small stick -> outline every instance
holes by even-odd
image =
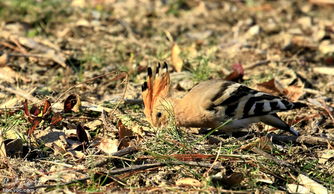
[[[134,153],[138,151],[138,148],[132,147],[127,147],[112,154],[112,156],[120,157],[125,155]],[[115,158],[105,158],[107,159],[103,159],[96,162],[92,164],[89,168],[93,168],[102,166],[113,160]]]
[[[187,162],[173,161],[170,161],[166,162],[161,162],[146,164],[140,165],[136,165],[124,168],[120,168],[108,171],[106,174],[109,176],[110,175],[116,175],[140,170],[144,170],[152,168],[160,167],[170,165],[183,165],[196,166],[209,168],[212,167],[212,169],[220,170],[224,168],[223,167],[218,165],[212,166],[213,165],[209,163],[199,162]],[[29,189],[35,190],[39,188],[48,188],[59,187],[68,185],[79,182],[85,181],[91,178],[91,176],[86,176],[86,177],[79,179],[60,184],[52,185],[42,185],[31,187],[26,188]]]
[[[258,148],[254,147],[251,150],[256,153],[263,156],[268,159],[272,160],[273,161],[277,164],[281,166],[283,166],[287,167],[292,168],[292,165],[282,160],[280,160],[269,154]]]

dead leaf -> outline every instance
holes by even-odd
[[[257,138],[256,140],[240,147],[242,148],[240,149],[245,150],[250,150],[254,147],[256,147],[266,151],[272,151],[273,149],[273,145],[269,138],[265,136],[263,137]]]
[[[2,55],[0,57],[0,68],[6,66],[8,61],[8,54],[6,53],[2,53]]]
[[[286,87],[285,87],[278,81],[274,78],[270,80],[269,81],[257,84],[257,89],[260,91],[271,94],[277,96],[283,96],[290,100],[291,101],[297,101],[304,93],[303,88],[304,90],[304,85],[301,81],[297,81],[296,84],[297,85],[293,85]]]
[[[104,152],[108,154],[109,155],[113,154],[113,153],[118,151],[119,143],[118,139],[102,138],[99,145],[99,149]]]
[[[64,112],[66,113],[73,112],[71,111],[75,112],[79,112],[80,110],[81,103],[80,98],[78,95],[74,94],[73,94],[69,96],[68,96],[65,101],[64,104]]]
[[[32,134],[39,125],[41,123],[42,119],[43,118],[37,117],[32,121],[33,126],[32,124],[32,127],[28,130],[27,134],[28,132],[28,136],[31,136]]]
[[[0,64],[0,80],[3,80],[11,83],[15,83],[17,79],[18,80],[21,80],[26,83],[31,81],[29,80],[31,79],[29,79],[22,75],[18,73],[13,70],[8,66],[2,66],[2,68]]]
[[[7,157],[5,144],[4,139],[0,134],[0,157]]]
[[[51,110],[51,104],[49,100],[45,100],[44,102],[42,114],[43,114],[43,116],[50,114]]]
[[[12,157],[19,157],[23,152],[23,143],[21,139],[13,139],[9,140],[5,140],[8,141],[5,146],[6,148],[6,150],[7,156]]]
[[[77,137],[80,142],[85,143],[89,143],[89,140],[86,132],[84,128],[79,124],[78,123],[76,130]]]
[[[22,37],[15,37],[20,43],[21,44],[25,46],[38,52],[39,52],[40,57],[44,57],[45,58],[50,59],[59,64],[63,67],[66,68],[66,62],[65,64],[66,59],[62,53],[58,51],[55,48],[54,44],[44,41],[47,44],[44,44],[40,42],[41,40],[38,41],[30,38]]]
[[[315,73],[325,74],[330,75],[334,75],[334,67],[328,67],[324,66],[322,67],[314,67],[313,70]]]
[[[325,150],[321,152],[321,155],[318,162],[320,164],[325,164],[329,159],[334,158],[334,150]]]
[[[202,187],[202,183],[199,181],[193,178],[182,178],[180,179],[175,182],[176,186],[187,186],[198,187]]]
[[[129,129],[125,126],[124,125],[120,119],[117,124],[118,131],[119,137],[119,139],[122,139],[126,137],[130,137],[134,135],[133,134],[132,130]]]
[[[303,94],[304,96],[304,90],[303,92],[304,87],[304,83],[302,86],[288,86],[288,87],[284,89],[283,95],[288,99],[293,102],[297,101]]]
[[[328,192],[328,190],[322,185],[318,183],[306,176],[302,174],[299,174],[297,178],[298,183],[299,183],[305,187],[309,189],[310,189],[310,191],[316,194],[327,194]]]
[[[234,173],[227,177],[222,180],[223,184],[229,187],[230,188],[235,186],[240,185],[240,184],[244,178],[243,174],[238,172],[234,172]]]
[[[171,52],[171,56],[172,64],[176,71],[177,72],[181,72],[182,70],[183,65],[183,61],[180,56],[181,52],[181,50],[179,46],[178,47],[177,43],[173,43],[172,49]]]
[[[287,189],[289,193],[295,193],[304,194],[308,194],[312,192],[307,188],[300,185],[294,184],[287,184]]]
[[[332,0],[309,0],[309,2],[315,4],[325,6],[334,6],[334,1]]]
[[[63,118],[60,113],[55,113],[51,118],[51,123],[49,124],[54,125],[55,125],[59,123],[59,121],[60,123]]]
[[[232,66],[233,72],[226,77],[225,80],[237,82],[242,82],[243,80],[244,73],[244,69],[242,65],[240,64],[233,64]]]
[[[273,78],[274,79],[269,80],[269,81],[257,84],[257,89],[263,92],[268,93],[273,95],[278,96],[282,93],[283,93],[284,88],[283,87],[280,83]]]
[[[119,149],[122,149],[130,146],[130,143],[132,139],[133,138],[130,138],[134,136],[133,131],[125,126],[121,121],[120,119],[117,124],[118,131],[119,137],[119,141],[120,141],[119,145]]]

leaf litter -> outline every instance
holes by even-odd
[[[47,191],[78,192],[172,192],[278,192],[333,192],[334,179],[333,158],[334,134],[333,103],[334,91],[333,72],[333,7],[331,1],[315,0],[303,2],[297,1],[183,1],[123,1],[105,0],[41,1],[29,0],[24,4],[17,0],[0,2],[0,105],[0,169],[0,190],[6,192],[32,192],[43,193]],[[262,91],[295,101],[307,102],[310,108],[282,113],[281,117],[301,132],[302,136],[297,138],[285,135],[262,124],[254,124],[246,130],[232,136],[216,133],[206,136],[197,129],[180,129],[171,125],[162,130],[153,129],[144,118],[139,85],[144,81],[147,67],[163,61],[170,63],[174,68],[171,73],[173,85],[177,95],[182,95],[200,81],[208,79],[225,79],[239,82]]]

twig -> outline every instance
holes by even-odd
[[[320,137],[306,136],[299,136],[296,141],[297,142],[302,144],[319,145],[326,145],[331,144],[329,145],[334,145],[334,143],[332,139]]]
[[[70,87],[70,88],[67,89],[59,95],[59,97],[54,101],[57,102],[67,93],[74,88],[75,88],[83,84],[85,84],[95,80],[101,78],[117,74],[112,79],[112,81],[114,81],[120,79],[120,77],[124,76],[124,75],[128,76],[127,75],[125,72],[119,73],[115,72],[112,72],[105,74],[94,77],[90,79],[84,81],[75,85]]]
[[[257,66],[265,65],[271,62],[269,61],[271,60],[262,60],[264,61],[260,61],[256,63],[249,65],[243,68],[246,69],[251,69]]]
[[[132,147],[127,147],[112,154],[112,156],[115,156],[120,157],[125,155],[134,153],[138,151],[138,148]],[[108,163],[114,159],[115,158],[105,158],[107,159],[103,159],[96,162],[92,164],[89,168],[93,168],[102,166]]]
[[[329,145],[334,145],[334,140],[332,139],[322,137],[306,136],[305,135],[297,137],[293,136],[289,136],[272,134],[268,134],[267,137],[271,139],[273,143],[290,143],[297,144],[295,143],[314,145],[326,145],[331,144]]]
[[[256,153],[263,156],[268,159],[273,161],[277,164],[281,166],[283,166],[291,168],[292,166],[292,165],[282,160],[280,160],[269,154],[258,148],[254,147],[251,150]]]
[[[142,170],[146,170],[152,168],[161,167],[169,165],[181,165],[196,166],[209,168],[212,167],[212,169],[219,170],[223,169],[225,167],[219,166],[217,165],[213,166],[209,163],[199,162],[190,162],[172,161],[168,161],[166,162],[162,162],[146,164],[130,166],[131,167],[122,168],[111,170],[105,173],[109,176],[113,175],[117,175],[129,172],[137,171]],[[41,188],[50,188],[64,186],[79,182],[85,181],[89,179],[90,179],[90,175],[80,179],[78,179],[65,183],[53,185],[41,185],[27,188],[35,190]]]
[[[219,147],[219,149],[216,157],[213,163],[212,162],[212,166],[203,174],[203,177],[207,177],[209,174],[209,173],[212,169],[214,165],[217,161],[219,158],[222,146],[222,142],[220,142]]]
[[[35,103],[38,103],[40,100],[37,98],[30,95],[31,94],[24,91],[19,88],[16,88],[14,89],[10,87],[6,87],[2,85],[0,85],[0,89],[22,97],[26,99]]]
[[[296,141],[298,137],[294,136],[280,135],[275,134],[271,133],[266,135],[273,143],[280,144],[284,143],[285,144],[294,143],[298,142]]]

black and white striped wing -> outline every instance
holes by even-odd
[[[211,110],[214,109],[224,111],[224,114],[228,117],[236,119],[240,119],[271,114],[278,112],[290,110],[295,108],[299,108],[307,106],[301,103],[293,103],[279,97],[268,94],[254,90],[240,84],[226,81],[222,83],[221,88],[211,99],[212,103]]]

